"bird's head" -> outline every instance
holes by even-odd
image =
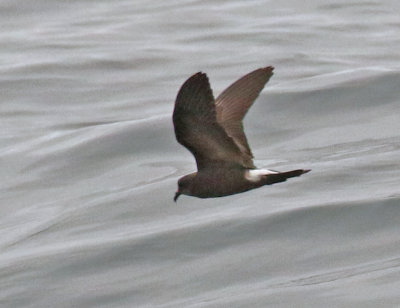
[[[175,192],[174,201],[176,202],[178,198],[181,194],[186,195],[192,195],[192,186],[193,180],[195,176],[195,172],[194,174],[189,174],[180,178],[178,181],[178,189],[176,193]]]

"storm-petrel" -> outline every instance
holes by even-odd
[[[220,197],[243,192],[266,185],[282,182],[289,178],[299,176],[311,170],[305,169],[299,169],[286,172],[281,172],[264,169],[256,169],[253,160],[253,156],[243,130],[242,121],[246,113],[273,74],[273,66],[255,70],[236,81],[225,90],[214,100],[207,74],[199,72],[192,76],[183,84],[178,93],[173,114],[173,121],[177,141],[189,150],[195,157],[198,171],[181,177],[178,182],[178,190],[175,195],[174,200],[175,202],[181,194],[203,198]]]

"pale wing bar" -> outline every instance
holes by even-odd
[[[202,73],[197,73],[188,79],[182,86],[177,96],[173,116],[173,120],[175,131],[177,141],[187,148],[194,156],[196,160],[198,169],[209,167],[215,164],[236,164],[244,167],[253,166],[252,161],[248,161],[247,157],[244,157],[242,153],[231,137],[227,135],[224,129],[217,121],[214,99],[207,76]]]

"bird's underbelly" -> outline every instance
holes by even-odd
[[[196,188],[192,193],[195,196],[202,198],[219,197],[240,193],[260,186],[258,181],[255,181],[253,177],[251,181],[246,177],[246,173],[249,170],[242,169],[234,170],[214,170],[213,172],[209,172],[205,174],[200,174],[197,179]]]

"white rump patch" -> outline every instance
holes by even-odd
[[[264,176],[280,173],[277,171],[276,171],[265,169],[253,169],[251,170],[247,170],[245,173],[245,178],[250,181],[253,182],[257,182]]]

